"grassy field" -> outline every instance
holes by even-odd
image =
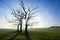
[[[24,32],[20,33],[16,32],[16,30],[10,30],[6,29],[8,30],[4,29],[0,29],[0,40],[60,40],[60,28],[42,28],[38,29],[30,29],[28,30],[29,34],[25,35],[24,36]]]

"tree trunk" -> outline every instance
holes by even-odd
[[[28,29],[27,23],[25,29],[25,34],[29,33],[28,32],[27,28]]]
[[[22,21],[21,19],[20,26],[20,32],[22,32]]]
[[[19,23],[17,27],[17,32],[19,32]]]
[[[20,32],[22,32],[22,25],[20,25]]]
[[[28,21],[28,18],[26,21],[25,28],[25,33],[27,36],[28,33],[28,29],[27,31],[28,27],[28,23],[27,25]]]

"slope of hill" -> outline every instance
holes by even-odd
[[[0,40],[60,40],[60,28],[43,28],[39,29],[30,29],[28,30],[29,34],[25,35],[24,36],[24,31],[21,33],[15,31],[17,30],[0,30]]]

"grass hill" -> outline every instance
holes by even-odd
[[[4,29],[0,29],[0,40],[60,40],[60,28],[42,28],[38,29],[29,29],[28,32],[30,34],[25,35],[24,32],[24,31],[21,33],[15,31],[17,30],[12,30]]]

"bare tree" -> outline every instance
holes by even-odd
[[[29,33],[27,32],[28,26],[32,26],[31,25],[29,25],[33,23],[29,23],[30,19],[32,19],[32,18],[37,16],[37,12],[36,14],[35,11],[37,8],[31,9],[29,8],[31,7],[27,8],[27,12],[25,7],[23,1],[21,1],[21,6],[24,12],[24,18],[26,22],[25,23],[25,34]]]
[[[13,25],[17,25],[17,32],[22,32],[22,24],[24,16],[24,13],[22,9],[24,8],[21,8],[19,6],[19,9],[14,9],[16,10],[13,9],[11,14],[13,15],[14,19],[15,20],[10,20],[8,19],[9,22],[15,24]],[[20,4],[21,7],[24,5],[22,4]],[[21,0],[20,2],[22,3]]]
[[[24,17],[24,13],[22,11],[18,10],[12,10],[12,13],[11,13],[14,17],[16,19],[12,20],[9,20],[10,23],[14,23],[14,25],[17,25],[17,30],[18,32],[22,32],[22,22]],[[20,27],[20,31],[19,29]]]
[[[29,7],[30,8],[26,8],[26,7],[23,2],[24,1],[19,1],[21,2],[20,7],[21,5],[21,9],[17,10],[13,10],[11,14],[14,14],[12,15],[16,18],[15,19],[14,21],[9,21],[12,22],[16,22],[13,24],[17,25],[17,31],[23,32],[22,31],[22,26],[23,22],[22,24],[24,18],[25,22],[25,34],[29,33],[27,32],[28,26],[31,26],[31,24],[35,24],[31,22],[30,24],[29,21],[30,23],[30,19],[32,19],[37,16],[36,14],[38,13],[35,13],[35,11],[37,8],[32,9]],[[19,27],[20,25],[20,29],[19,31]]]

